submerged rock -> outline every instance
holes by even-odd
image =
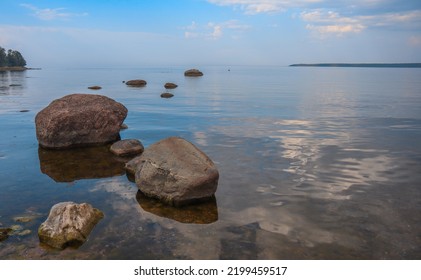
[[[89,86],[88,89],[95,90],[99,90],[103,88],[100,86]]]
[[[161,96],[161,98],[171,98],[175,95],[167,92],[165,93],[163,93],[159,96]]]
[[[135,171],[135,180],[140,191],[147,196],[156,198],[170,205],[179,206],[198,202],[211,199],[216,191],[219,177],[219,173],[216,167],[210,158],[190,142],[178,137],[170,137],[154,144],[147,148],[142,155],[134,159],[127,164],[126,168]]]
[[[13,230],[10,228],[0,228],[0,242],[4,241],[5,240],[9,237],[9,235]]]
[[[203,76],[203,73],[197,69],[190,69],[184,72],[185,77],[186,76],[193,77]]]
[[[111,145],[110,150],[113,153],[119,156],[131,156],[141,154],[144,150],[144,148],[142,144],[139,140],[135,139],[124,139],[126,140],[121,140]]]
[[[53,101],[36,115],[35,121],[36,125],[36,135],[40,145],[45,148],[58,149],[94,145],[112,142],[119,140],[119,136],[120,127],[127,115],[127,108],[123,105],[105,96],[100,95],[82,94],[72,94]]]
[[[173,89],[178,87],[178,85],[174,83],[167,83],[163,86],[167,89]]]
[[[72,202],[64,202],[54,205],[51,209],[49,215],[46,221],[39,226],[38,233],[40,241],[54,248],[63,249],[68,246],[72,246],[77,247],[83,244],[96,224],[104,217],[103,213],[99,210],[94,208],[89,204],[85,203],[79,204]]]
[[[138,79],[136,80],[130,80],[126,82],[126,85],[136,87],[141,87],[146,86],[147,82],[144,80]]]

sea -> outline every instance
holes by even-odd
[[[421,259],[421,68],[358,68],[263,66],[202,66],[203,77],[184,77],[184,71],[191,67],[172,67],[104,68],[47,68],[17,72],[0,72],[0,228],[13,228],[8,238],[0,242],[0,259],[103,259],[118,260],[137,259],[228,260],[305,259],[331,260],[342,259]],[[124,170],[124,160],[112,155],[107,146],[57,151],[45,150],[38,146],[34,121],[36,114],[53,100],[74,93],[102,94],[120,102],[128,108],[127,129],[120,131],[121,139],[139,139],[145,147],[170,136],[183,137],[205,152],[217,166],[220,176],[215,198],[209,202],[181,208],[174,208],[144,196]],[[37,232],[41,223],[45,221],[53,204],[68,201],[90,204],[104,213],[104,217],[95,227],[84,244],[78,248],[54,249],[40,243]],[[127,87],[123,81],[143,78],[148,84],[141,88]],[[177,83],[177,89],[165,90],[165,82]],[[175,95],[169,99],[160,98],[160,94],[167,91]],[[94,85],[103,87],[95,91],[87,88]]]

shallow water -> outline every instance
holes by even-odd
[[[49,69],[20,72],[0,72],[0,227],[16,226],[14,234],[0,243],[0,259],[364,259],[421,259],[421,83],[421,69],[236,67],[202,67],[203,78],[185,78],[182,68],[109,69]],[[105,147],[67,151],[46,151],[38,147],[35,135],[34,117],[36,113],[56,98],[75,92],[102,94],[121,102],[130,110],[125,122],[129,128],[121,132],[121,138],[137,138],[146,146],[169,136],[181,136],[197,145],[216,163],[221,174],[215,200],[205,204],[179,209],[143,197],[125,174],[121,160],[111,155]],[[105,216],[94,229],[87,242],[78,249],[54,250],[38,243],[37,230],[54,204],[65,201],[87,202],[104,212]],[[128,88],[121,81],[138,78],[148,80],[146,88]],[[168,91],[176,95],[170,99],[160,99],[166,82],[176,82],[180,87]],[[92,85],[103,86],[99,91],[87,90]],[[23,216],[31,218],[24,222],[16,218]]]

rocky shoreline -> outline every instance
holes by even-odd
[[[134,182],[143,196],[142,200],[155,199],[168,207],[182,207],[206,203],[215,198],[219,177],[219,172],[215,165],[209,157],[192,143],[182,138],[175,136],[163,139],[151,145],[145,149],[138,139],[121,139],[119,134],[129,110],[122,104],[106,96],[93,94],[78,94],[67,95],[61,98],[54,100],[35,116],[36,135],[39,145],[40,160],[54,153],[71,152],[77,147],[77,154],[84,154],[84,149],[94,146],[106,146],[107,150],[103,156],[110,158],[120,157],[122,162],[126,162],[125,168],[128,178],[134,175]],[[93,227],[104,217],[101,211],[86,203],[79,204],[72,202],[58,202],[51,209],[48,219],[40,225],[38,232],[40,242],[58,249],[63,249],[69,246],[77,247],[84,243]],[[48,166],[41,162],[41,167],[46,174],[50,173],[60,161],[54,160],[48,160]],[[139,79],[126,82],[127,86],[144,87],[148,82]],[[163,86],[168,89],[173,89],[178,86],[173,83],[167,83]],[[193,68],[194,76],[203,76],[203,73]],[[166,99],[175,95],[167,93],[160,96]],[[3,239],[8,238],[5,230]]]

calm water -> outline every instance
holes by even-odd
[[[183,77],[184,68],[106,69],[52,69],[0,73],[0,227],[15,227],[15,235],[0,243],[0,259],[338,259],[421,259],[421,69],[241,67],[203,67],[204,77],[188,78]],[[130,110],[125,122],[130,128],[121,132],[121,138],[138,138],[146,146],[169,136],[182,136],[200,147],[218,166],[220,178],[215,201],[206,204],[180,209],[165,206],[138,193],[136,185],[126,177],[121,160],[110,155],[106,147],[58,152],[39,150],[35,135],[34,118],[36,113],[55,99],[71,93],[96,93],[108,96],[124,104]],[[53,250],[39,244],[37,230],[54,204],[65,201],[87,202],[104,212],[105,217],[95,228],[84,245],[77,249]],[[171,99],[160,99],[164,82],[176,82],[180,87],[170,91],[176,95]],[[146,79],[149,84],[144,88],[128,88],[121,81],[136,78]],[[86,88],[92,85],[100,85],[104,89],[94,92]],[[30,216],[30,222],[15,221],[19,216]]]

